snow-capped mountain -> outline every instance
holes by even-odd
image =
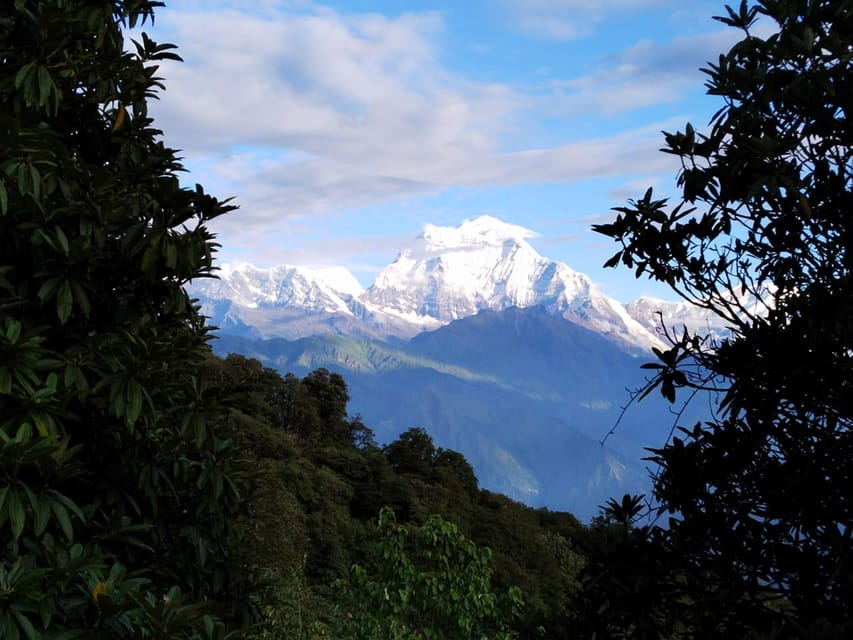
[[[488,216],[480,216],[455,228],[427,225],[416,241],[400,253],[394,262],[383,270],[365,294],[365,299],[375,305],[401,315],[431,317],[445,323],[472,315],[483,309],[497,310],[513,306],[524,307],[536,305],[547,287],[547,280],[559,279],[558,269],[566,276],[567,284],[579,292],[584,286],[567,267],[544,259],[525,241],[531,234],[524,228],[504,223]],[[552,266],[551,273],[546,274],[547,266]]]
[[[700,306],[685,301],[673,302],[644,296],[627,304],[626,309],[629,314],[649,331],[661,337],[664,332],[680,334],[685,327],[689,333],[710,336],[717,340],[730,337],[731,323],[723,318]],[[743,320],[751,316],[763,316],[771,309],[774,302],[772,285],[767,285],[759,296],[749,292],[732,293],[729,298],[733,309],[739,310],[738,314]]]
[[[228,300],[238,305],[253,308],[260,306],[287,306],[331,313],[351,313],[348,300],[363,294],[363,288],[354,276],[343,267],[311,268],[300,266],[283,265],[269,269],[259,269],[249,264],[235,265],[226,264],[219,269],[219,280],[210,279],[201,281],[194,286],[193,291],[211,301]]]
[[[291,266],[259,269],[249,265],[222,268],[219,280],[207,280],[192,284],[191,294],[199,298],[203,311],[219,328],[252,336],[296,338],[331,332],[358,337],[409,338],[425,330],[431,330],[488,309],[498,311],[512,307],[542,307],[551,315],[562,317],[608,337],[623,347],[645,349],[661,343],[653,333],[632,317],[621,303],[602,294],[589,278],[562,263],[541,256],[527,241],[534,232],[485,215],[452,227],[426,225],[422,234],[400,252],[396,260],[382,271],[366,292],[349,272],[342,267],[319,269]]]
[[[534,234],[527,229],[502,222],[490,216],[480,216],[454,228],[427,225],[415,243],[402,251],[394,262],[381,272],[362,299],[373,306],[404,318],[432,319],[444,324],[473,315],[482,310],[501,310],[511,307],[543,307],[552,315],[564,317],[625,345],[644,348],[658,344],[657,339],[630,316],[620,303],[603,295],[587,276],[573,270],[565,264],[541,256],[526,240]]]
[[[680,302],[667,301],[647,296],[643,296],[627,304],[626,309],[629,314],[649,331],[658,335],[662,334],[665,326],[667,331],[680,333],[685,326],[690,333],[709,334],[718,334],[724,330],[721,320],[703,309],[684,301]]]
[[[354,315],[355,300],[364,292],[363,288],[353,275],[343,267],[311,268],[302,266],[284,265],[267,269],[257,268],[249,264],[231,265],[225,264],[218,271],[219,278],[194,281],[190,288],[190,294],[198,299],[203,314],[209,317],[214,325],[225,331],[255,337],[279,337],[296,338],[317,333],[340,331],[350,325],[361,325],[361,320]]]
[[[647,491],[642,461],[646,447],[659,445],[672,428],[667,405],[651,396],[629,415],[620,414],[629,390],[641,387],[645,379],[641,363],[650,358],[649,347],[663,345],[655,335],[658,310],[668,308],[664,302],[644,298],[631,306],[639,321],[620,303],[604,295],[588,277],[538,253],[529,242],[533,232],[483,215],[454,227],[427,225],[365,291],[346,269],[285,266],[268,269],[239,265],[222,268],[219,279],[195,281],[189,290],[221,332],[213,347],[223,354],[235,352],[260,359],[265,365],[302,375],[321,366],[344,375],[350,386],[354,410],[374,428],[380,441],[389,442],[409,426],[423,426],[444,446],[461,451],[472,464],[485,486],[537,506],[567,508],[588,518],[608,496]],[[599,442],[618,420],[621,428],[603,448]],[[688,317],[690,309],[686,305],[671,317]]]

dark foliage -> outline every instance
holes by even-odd
[[[158,60],[177,59],[172,45],[157,44],[143,34],[137,43],[125,43],[122,29],[146,23],[158,2],[22,0],[4,3],[0,20],[0,388],[0,637],[41,637],[156,638],[215,637],[240,629],[250,609],[247,593],[253,581],[239,554],[240,544],[233,524],[243,511],[243,482],[227,438],[233,429],[219,400],[205,395],[200,366],[209,355],[205,324],[182,287],[191,279],[210,274],[215,245],[205,223],[233,208],[179,182],[180,165],[147,114],[147,102],[161,85],[156,75]]]
[[[369,573],[379,569],[373,549],[377,516],[389,506],[400,524],[417,530],[436,513],[478,546],[491,548],[492,586],[497,594],[519,586],[526,602],[514,625],[524,638],[550,637],[559,638],[570,628],[572,614],[568,604],[577,587],[576,577],[583,561],[574,543],[583,529],[572,515],[528,508],[503,496],[477,490],[477,481],[466,459],[457,452],[436,447],[427,432],[413,428],[383,449],[363,443],[364,424],[346,414],[347,385],[321,369],[300,379],[290,374],[283,377],[252,360],[234,354],[223,360],[210,359],[207,392],[232,407],[231,418],[240,428],[233,440],[257,474],[252,496],[253,518],[240,521],[247,537],[246,550],[254,566],[267,571],[270,587],[257,603],[267,611],[270,636],[319,637],[341,627],[357,628],[361,621],[342,622],[343,612],[335,607],[340,595],[332,585],[351,576],[352,565],[358,563]],[[391,623],[375,611],[370,625]],[[331,430],[319,417],[323,415],[339,427]],[[323,393],[308,392],[319,383]],[[438,583],[436,589],[450,588]]]
[[[743,39],[706,69],[708,91],[725,102],[704,135],[688,124],[684,131],[666,135],[665,151],[679,157],[683,168],[677,180],[683,194],[675,208],[650,193],[618,211],[616,221],[595,228],[623,245],[608,264],[623,263],[641,274],[669,284],[679,295],[727,321],[731,335],[719,341],[687,333],[671,335],[671,346],[652,367],[656,374],[645,393],[656,387],[671,401],[705,389],[719,392],[719,410],[713,422],[687,427],[651,457],[661,467],[653,488],[660,515],[670,517],[667,529],[646,526],[623,537],[635,548],[636,562],[613,563],[604,552],[588,572],[588,596],[599,603],[608,633],[640,636],[628,622],[632,611],[661,612],[644,637],[667,637],[677,619],[689,635],[704,637],[790,636],[850,637],[853,599],[853,516],[850,494],[853,409],[853,250],[853,162],[851,120],[853,108],[853,4],[848,0],[761,0],[730,9],[718,20],[743,32]],[[657,594],[653,604],[616,595],[626,584],[633,595],[643,589]],[[752,32],[756,20],[776,26],[774,35],[762,39]],[[634,583],[628,581],[644,563],[659,567]]]

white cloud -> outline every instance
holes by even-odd
[[[594,31],[597,25],[611,15],[627,12],[677,6],[681,4],[676,0],[502,0],[510,18],[510,24],[517,29],[534,37],[561,41],[574,39],[588,35]]]
[[[706,67],[709,60],[716,60],[719,54],[728,50],[739,38],[731,28],[687,37],[680,37],[664,44],[643,40],[605,60],[594,73],[579,78],[551,81],[550,88],[555,95],[548,98],[551,108],[560,112],[601,113],[611,114],[680,101],[686,93],[696,93],[703,80],[700,68]]]
[[[247,239],[283,218],[345,210],[437,192],[453,186],[476,187],[522,184],[558,183],[652,172],[674,173],[673,159],[659,153],[661,128],[679,126],[682,121],[661,123],[604,137],[550,143],[533,149],[522,142],[509,151],[507,135],[524,129],[526,119],[578,117],[582,129],[584,112],[631,108],[666,101],[669,87],[679,85],[682,67],[665,68],[675,51],[705,44],[685,39],[664,51],[646,42],[624,52],[593,76],[551,83],[546,97],[506,85],[476,83],[446,69],[440,61],[445,25],[438,14],[346,15],[322,8],[295,14],[266,2],[261,15],[229,10],[184,12],[157,17],[172,29],[186,63],[163,67],[168,91],[151,108],[170,145],[182,149],[196,180],[211,185],[220,196],[236,195],[243,210],[220,224]],[[594,3],[564,2],[561,7],[591,8]],[[622,0],[622,5],[637,5],[639,0]]]
[[[411,164],[394,171],[393,158],[379,158],[359,164],[342,162],[329,158],[318,158],[291,163],[274,161],[256,162],[249,158],[231,158],[213,168],[225,176],[232,176],[235,185],[239,184],[241,212],[225,219],[220,228],[245,233],[251,225],[260,229],[280,223],[281,218],[348,210],[416,195],[431,194],[451,185],[475,187],[518,184],[559,183],[651,172],[674,174],[676,166],[672,158],[658,152],[661,128],[675,126],[675,122],[668,122],[602,139],[593,139],[547,148],[508,153],[476,154],[446,163],[434,163],[426,159],[419,165]]]
[[[314,15],[279,15],[274,21],[232,12],[213,14],[181,14],[177,35],[186,64],[168,66],[168,93],[160,114],[166,124],[180,123],[178,141],[202,150],[230,145],[250,144],[297,148],[310,153],[363,160],[365,153],[385,153],[390,145],[399,150],[442,149],[446,152],[485,145],[511,106],[511,93],[502,87],[472,85],[447,73],[438,63],[435,42],[443,25],[436,15],[404,15],[395,19],[375,15],[345,16],[326,10]]]

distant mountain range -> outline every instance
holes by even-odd
[[[661,344],[645,307],[638,308],[638,321],[621,303],[602,294],[588,276],[538,254],[527,241],[530,231],[483,215],[454,228],[429,225],[365,290],[344,267],[316,269],[286,265],[263,270],[247,264],[222,268],[219,280],[204,280],[194,283],[190,291],[201,300],[203,312],[224,332],[260,338],[279,337],[293,339],[330,332],[353,337],[403,340],[486,310],[541,307],[550,314],[567,319],[603,335],[626,348],[644,351]],[[655,300],[659,307],[672,304]]]
[[[581,517],[591,517],[609,496],[646,490],[649,476],[641,461],[644,447],[664,444],[672,425],[672,417],[663,401],[651,397],[629,410],[605,447],[598,441],[614,426],[630,390],[643,384],[642,363],[652,358],[650,347],[662,345],[657,330],[659,322],[713,325],[692,307],[644,298],[625,306],[601,293],[587,276],[539,255],[526,240],[531,232],[484,215],[454,228],[429,226],[365,290],[346,269],[284,266],[264,270],[247,265],[222,269],[219,280],[196,281],[190,289],[219,330],[215,348],[221,353],[240,352],[278,369],[303,374],[322,366],[342,373],[349,384],[352,407],[385,443],[412,426],[425,427],[440,445],[459,450],[470,460],[483,485],[532,505],[571,510]]]

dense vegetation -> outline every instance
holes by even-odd
[[[274,622],[270,637],[396,637],[383,635],[400,609],[416,620],[405,620],[413,634],[398,637],[429,638],[429,630],[474,614],[468,607],[483,600],[479,596],[445,608],[440,616],[426,611],[418,618],[410,604],[395,608],[384,598],[370,596],[378,573],[383,589],[396,581],[395,597],[402,588],[419,591],[418,575],[454,575],[457,582],[436,580],[431,600],[446,589],[448,603],[455,603],[469,591],[495,599],[494,610],[480,612],[483,621],[522,632],[522,637],[539,637],[539,625],[559,638],[570,624],[570,603],[582,562],[576,547],[586,531],[572,515],[527,507],[503,496],[479,489],[470,465],[459,453],[436,447],[423,429],[410,429],[389,445],[379,448],[359,418],[346,415],[347,389],[342,377],[322,369],[300,379],[290,374],[283,376],[255,361],[236,354],[223,360],[212,358],[208,363],[209,392],[234,407],[230,412],[240,428],[235,443],[256,471],[252,518],[245,520],[248,548],[256,565],[267,569],[268,588],[257,599]],[[425,554],[423,541],[437,536],[446,541]],[[373,613],[372,622],[362,616],[352,623],[351,610]],[[405,542],[404,523],[412,528],[411,544]],[[348,604],[359,594],[368,599],[359,605]],[[390,604],[386,615],[370,605]],[[351,590],[346,584],[351,575],[359,587]],[[428,607],[430,602],[414,596],[410,599]],[[384,507],[388,509],[377,529],[377,519]],[[401,573],[400,562],[412,565]]]
[[[160,3],[143,0],[18,0],[0,12],[0,612],[0,638],[224,638],[851,637],[853,585],[850,483],[853,318],[850,251],[853,1],[764,0],[729,11],[721,20],[745,33],[744,39],[708,69],[708,89],[726,101],[705,135],[692,129],[666,136],[667,151],[682,158],[682,201],[672,208],[649,192],[599,229],[622,244],[613,261],[670,284],[680,295],[728,320],[732,334],[720,342],[686,333],[673,335],[644,394],[658,387],[671,400],[710,388],[722,398],[715,420],[686,428],[652,455],[661,468],[655,479],[655,524],[637,523],[645,504],[638,496],[612,500],[592,526],[583,527],[569,514],[534,510],[482,489],[463,455],[436,447],[426,432],[412,428],[386,447],[378,447],[367,424],[347,413],[348,391],[342,376],[321,369],[301,378],[279,374],[239,355],[218,360],[211,353],[207,326],[183,288],[190,279],[212,275],[215,244],[205,224],[232,207],[178,181],[180,165],[148,117],[146,102],[158,89],[157,61],[176,56],[145,36],[128,52],[122,30],[145,22]],[[778,26],[777,34],[762,40],[749,31],[758,15]]]
[[[596,228],[622,245],[611,261],[668,284],[676,294],[727,321],[731,335],[719,342],[686,332],[669,335],[671,346],[651,366],[657,373],[642,394],[656,388],[673,401],[710,389],[720,396],[719,410],[713,421],[680,427],[677,437],[651,454],[661,469],[654,479],[656,514],[667,526],[643,526],[624,536],[624,545],[602,550],[588,566],[589,602],[603,605],[605,614],[589,622],[599,633],[654,638],[681,634],[696,637],[850,637],[853,633],[853,522],[850,455],[853,450],[853,218],[853,128],[853,3],[848,0],[763,0],[731,9],[719,20],[742,32],[743,39],[706,70],[708,91],[725,102],[704,135],[688,124],[684,131],[666,135],[666,152],[681,159],[680,198],[674,207],[649,192],[620,211],[616,221]],[[754,34],[756,21],[775,28],[766,40]],[[628,522],[639,505],[626,503],[620,514]]]
[[[204,323],[183,288],[189,279],[211,273],[213,244],[204,224],[231,208],[197,189],[181,188],[174,152],[163,145],[147,114],[146,102],[158,84],[155,62],[175,55],[144,37],[132,53],[126,52],[122,29],[150,18],[154,2],[64,2],[59,0],[4,3],[0,17],[0,403],[0,637],[11,639],[48,637],[216,637],[254,617],[249,596],[254,578],[241,556],[235,524],[245,509],[245,478],[228,439],[233,427],[214,398],[202,398],[198,370],[209,351]]]

